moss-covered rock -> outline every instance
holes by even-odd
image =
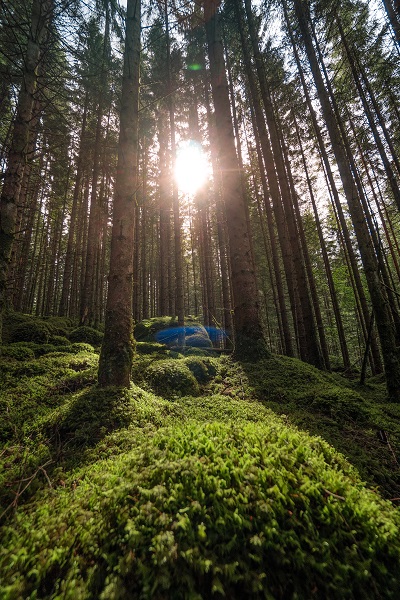
[[[72,343],[87,343],[93,346],[97,346],[101,345],[103,337],[103,333],[91,327],[87,326],[81,326],[72,330],[68,335],[69,339]]]
[[[165,345],[155,342],[136,342],[136,351],[140,354],[152,354],[156,353],[162,355],[168,356],[170,351],[168,349]]]
[[[339,600],[355,598],[396,600],[400,592],[399,514],[387,503],[361,485],[355,473],[335,451],[321,440],[285,427],[273,419],[270,424],[238,423],[189,424],[160,432],[134,450],[108,463],[100,463],[64,482],[64,486],[41,496],[40,503],[18,512],[15,518],[3,531],[0,570],[3,592],[6,598],[44,597],[122,599],[198,598],[265,599],[300,599]]]
[[[198,395],[199,391],[198,383],[190,370],[182,360],[170,360],[154,361],[145,369],[145,376],[154,392],[167,398],[172,398],[175,396],[183,396]]]
[[[55,345],[53,346],[61,347],[71,346],[71,341],[64,336],[60,335],[51,335],[49,339],[49,343]]]
[[[43,319],[55,335],[66,336],[67,332],[76,325],[73,319],[67,317],[51,316],[52,317],[47,317]]]
[[[74,353],[84,352],[94,353],[94,348],[91,344],[83,342],[76,342],[72,344],[71,349]]]
[[[199,357],[191,356],[184,359],[184,362],[199,383],[205,383],[214,377],[217,371],[216,366],[212,359],[205,357]]]
[[[185,345],[189,347],[198,348],[212,348],[212,342],[209,336],[207,331],[204,326],[196,324],[197,325],[188,325],[185,330]]]
[[[51,332],[49,328],[45,322],[38,320],[33,320],[31,321],[25,321],[17,325],[11,330],[9,340],[11,342],[32,342],[41,344],[48,342]]]
[[[155,342],[156,340],[155,335],[160,331],[171,327],[175,327],[177,322],[175,317],[165,316],[161,316],[143,320],[136,324],[134,328],[134,335],[135,339],[139,342]]]

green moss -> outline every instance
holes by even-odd
[[[62,444],[67,441],[75,447],[90,446],[94,445],[109,432],[128,426],[137,416],[136,406],[133,401],[135,395],[128,389],[111,387],[105,388],[92,387],[92,388],[74,396],[68,404],[63,406],[57,413],[52,413],[49,421],[53,430],[51,434],[55,433]],[[136,397],[140,397],[140,390],[136,388]],[[42,421],[41,427],[45,425]]]
[[[72,330],[69,334],[69,340],[73,343],[87,343],[93,346],[97,346],[101,345],[103,337],[103,333],[91,327],[85,326],[81,326]]]
[[[346,389],[336,386],[329,386],[325,385],[298,396],[296,403],[300,406],[306,406],[308,410],[316,411],[335,419],[338,424],[344,421],[366,421],[368,417],[368,410],[365,402],[361,395],[352,390]]]
[[[23,362],[16,362],[9,366],[8,372],[3,374],[3,389],[0,388],[0,440],[22,439],[34,425],[35,420],[47,412],[49,408],[58,406],[63,399],[63,395],[76,391],[94,383],[96,376],[96,370],[98,358],[95,354],[81,353],[76,355],[57,353],[53,355],[44,355],[34,360]]]
[[[135,339],[139,342],[155,342],[155,335],[157,332],[170,327],[176,326],[177,322],[175,317],[165,316],[161,316],[143,320],[135,325],[134,331],[134,335]]]
[[[55,346],[60,347],[58,346],[66,347],[64,346],[69,346],[71,345],[71,341],[64,336],[60,335],[51,335],[49,339],[49,342]]]
[[[155,361],[146,368],[145,376],[154,392],[167,398],[172,398],[176,396],[184,396],[199,395],[199,390],[198,383],[189,369],[182,360],[170,360]]]
[[[41,321],[36,320],[31,322],[28,321],[20,323],[13,328],[10,334],[10,342],[24,342],[47,343],[51,333],[47,324]]]
[[[13,331],[18,325],[26,323],[30,323],[35,321],[35,317],[25,314],[12,311],[6,311],[3,317],[3,329],[2,333],[3,337],[3,343],[10,343]]]
[[[184,363],[189,369],[199,383],[205,383],[214,377],[217,371],[215,363],[212,359],[208,358],[202,358],[192,356],[194,357],[188,357],[184,359]]]
[[[90,344],[82,342],[77,342],[72,344],[72,349],[75,353],[84,352],[93,353],[94,351],[94,347]]]
[[[98,356],[84,342],[55,348],[60,351],[41,355],[48,346],[25,341],[6,346],[29,357],[27,361],[3,357],[0,392],[0,512],[7,510],[1,535],[0,562],[1,598],[221,598],[296,598],[301,599],[399,598],[399,512],[362,484],[359,475],[340,453],[321,439],[299,432],[293,424],[320,434],[345,454],[367,480],[392,499],[400,496],[400,472],[394,458],[400,449],[400,407],[384,403],[384,383],[374,379],[362,387],[337,375],[325,374],[295,359],[276,357],[241,364],[226,356],[216,359],[155,353],[134,355],[134,380],[164,396],[160,398],[134,385],[128,390],[95,387]],[[390,446],[377,435],[382,429],[388,437]],[[19,509],[13,514],[15,497]],[[28,488],[18,496],[26,481]]]
[[[170,352],[164,344],[160,344],[155,342],[136,342],[136,351],[140,354],[150,354],[157,353],[158,355],[162,355],[169,356]]]
[[[0,346],[0,357],[2,361],[5,359],[10,359],[20,361],[32,360],[35,356],[34,351],[30,348],[26,346],[22,345],[10,344],[12,345],[8,345]]]
[[[134,450],[108,463],[101,463],[65,482],[63,487],[41,497],[35,508],[19,511],[11,525],[3,529],[3,548],[0,555],[0,573],[5,597],[122,598],[217,598],[223,596],[234,599],[257,598],[341,599],[348,598],[397,598],[400,590],[399,514],[375,494],[363,488],[352,469],[346,466],[341,456],[320,440],[275,424],[239,424],[186,425],[160,432]]]
[[[212,342],[206,330],[203,326],[199,325],[189,326],[187,330],[187,334],[185,340],[185,345],[188,347],[205,349],[206,348],[212,348]]]
[[[53,317],[48,317],[44,319],[44,320],[51,330],[55,335],[66,336],[67,332],[72,328],[73,328],[75,324],[73,319],[66,317],[51,316]]]

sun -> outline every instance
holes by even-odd
[[[191,140],[181,145],[177,153],[175,168],[175,177],[180,191],[185,194],[194,195],[208,179],[210,168],[207,158],[202,149],[201,145],[197,142]]]

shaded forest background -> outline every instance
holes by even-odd
[[[386,371],[389,394],[399,400],[400,275],[399,256],[400,165],[399,76],[399,14],[393,1],[273,2],[167,2],[143,2],[141,24],[140,98],[131,208],[134,232],[132,313],[136,322],[159,315],[177,316],[180,326],[188,316],[229,333],[216,340],[215,346],[235,346],[238,328],[245,327],[249,341],[261,321],[268,351],[298,358],[324,369],[367,370],[373,375]],[[125,40],[125,8],[112,1],[91,3],[44,0],[13,0],[1,6],[0,60],[1,80],[0,162],[2,167],[0,285],[2,311],[14,310],[39,316],[62,316],[99,329],[104,325],[110,256],[111,224],[116,182],[123,57],[129,52]],[[198,191],[183,194],[173,174],[177,148],[190,140],[204,149],[210,165],[207,181]],[[226,122],[236,150],[227,162],[221,131]],[[218,106],[219,84],[230,98],[223,126]],[[240,281],[240,270],[247,272],[252,288]],[[240,304],[251,288],[253,306]],[[241,239],[235,249],[235,223],[239,224]],[[242,255],[247,259],[244,267],[235,265]]]

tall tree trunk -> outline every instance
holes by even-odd
[[[253,127],[260,164],[260,171],[264,192],[265,207],[267,216],[270,235],[270,240],[273,240],[273,223],[272,212],[269,206],[269,197],[272,202],[279,243],[281,251],[291,310],[298,341],[303,327],[302,317],[297,309],[295,294],[295,283],[292,251],[288,235],[281,193],[279,185],[270,141],[263,114],[258,90],[246,38],[244,34],[244,21],[239,3],[235,1],[235,13],[238,21],[246,72],[250,94],[250,107]],[[284,299],[280,293],[280,304],[285,337],[285,343],[288,355],[293,356],[293,348],[288,324],[284,325],[284,321],[286,312],[282,310]],[[279,278],[279,270],[276,256],[274,263],[277,276]],[[262,151],[262,158],[259,153],[257,139]],[[268,180],[268,187],[265,179],[264,170]]]
[[[101,202],[98,190],[98,182],[100,174],[101,162],[102,128],[102,122],[104,115],[105,91],[106,82],[102,81],[98,102],[96,120],[96,129],[94,145],[92,179],[91,188],[89,221],[87,241],[86,260],[85,276],[81,299],[80,318],[81,325],[86,324],[93,325],[96,317],[96,299],[95,295],[96,289],[96,264],[98,259],[100,248],[101,224]],[[109,50],[110,24],[109,6],[107,1],[105,4],[106,11],[102,57],[101,62],[101,76],[106,78],[107,62]]]
[[[372,89],[369,84],[368,79],[353,49],[351,49],[347,40],[340,18],[337,16],[337,23],[342,43],[345,49],[348,61],[356,88],[363,106],[364,112],[373,135],[376,146],[382,161],[393,196],[398,209],[400,211],[400,190],[396,177],[377,128],[373,115],[362,86],[356,66],[356,61],[367,89],[387,143],[392,154],[392,159],[400,175],[400,164],[380,111],[379,107]]]
[[[272,259],[273,271],[275,279],[279,313],[278,317],[281,323],[282,329],[282,337],[283,353],[289,356],[295,356],[292,338],[292,334],[290,329],[288,311],[286,305],[283,281],[281,274],[281,270],[272,210],[270,202],[270,198],[263,161],[263,157],[260,138],[260,132],[258,129],[254,106],[251,106],[251,116],[254,135],[255,139],[257,156],[259,167],[260,176],[264,199],[264,207],[266,216]],[[291,266],[291,259],[290,261],[290,274],[287,278],[288,280],[288,285],[292,283],[290,276],[292,271]],[[269,142],[265,141],[264,146]]]
[[[170,269],[169,269],[171,216],[170,195],[168,191],[167,147],[167,142],[165,132],[165,120],[163,111],[161,107],[158,118],[159,167],[159,201],[160,211],[159,258],[159,302],[158,304],[159,314],[163,316],[170,315],[169,292],[170,286]]]
[[[291,194],[280,143],[277,123],[273,107],[271,94],[268,88],[263,59],[259,47],[254,20],[251,7],[251,0],[245,0],[245,7],[250,36],[265,114],[268,126],[275,165],[279,183],[292,252],[294,271],[302,317],[302,328],[300,332],[300,350],[302,359],[320,368],[324,368],[324,363],[320,348],[307,280],[307,276],[296,221],[294,217]]]
[[[207,0],[204,5],[204,12],[211,76],[212,93],[215,111],[219,148],[219,165],[221,170],[222,190],[228,228],[234,311],[235,354],[239,359],[256,359],[268,353],[265,342],[259,307],[257,282],[252,259],[250,233],[247,228],[245,199],[241,190],[241,177],[235,148],[232,121],[222,45],[218,28],[218,2],[214,0]]]
[[[172,200],[174,220],[174,249],[175,271],[175,310],[180,330],[179,337],[179,346],[183,345],[184,339],[184,285],[183,272],[181,220],[180,216],[179,197],[176,179],[174,176],[174,169],[176,158],[176,141],[175,118],[174,94],[172,89],[171,72],[171,60],[169,31],[168,8],[167,0],[165,0],[165,19],[166,31],[167,53],[167,77],[169,108],[172,173]]]
[[[309,177],[306,159],[297,122],[293,114],[296,129],[297,137],[300,149],[306,179],[312,205],[323,259],[333,308],[342,356],[345,370],[350,369],[350,361],[346,338],[344,330],[342,318],[336,291],[328,254],[323,234],[318,212],[313,190],[310,177]]]
[[[113,223],[111,245],[110,267],[104,337],[100,355],[98,377],[100,386],[112,385],[129,388],[134,348],[132,310],[133,272],[134,230],[135,202],[138,180],[138,118],[141,6],[140,0],[127,0],[127,10],[121,107],[117,173],[113,211]]]
[[[220,261],[221,271],[221,286],[223,310],[223,326],[225,334],[226,346],[233,347],[233,329],[232,308],[231,277],[229,259],[229,242],[227,232],[225,215],[222,204],[221,191],[221,177],[218,162],[217,139],[213,116],[211,112],[210,97],[208,86],[208,82],[203,79],[206,107],[208,128],[210,143],[211,159],[214,183],[214,192],[216,208],[217,236]]]
[[[69,308],[71,279],[75,241],[75,233],[77,224],[78,206],[79,196],[81,191],[84,163],[84,154],[85,150],[84,143],[86,127],[87,114],[89,97],[86,91],[82,120],[82,124],[79,144],[74,187],[70,220],[63,278],[62,288],[59,308],[58,312],[59,316],[67,316]]]
[[[350,278],[354,283],[353,288],[355,295],[356,304],[359,311],[360,321],[365,340],[367,340],[370,309],[368,305],[361,278],[358,264],[352,244],[348,227],[331,167],[328,155],[308,89],[299,56],[287,10],[286,2],[283,0],[283,7],[289,34],[291,40],[293,51],[310,115],[312,120],[314,132],[316,137],[321,158],[324,167],[328,185],[331,194],[332,206],[338,221],[340,235],[343,240],[343,246],[348,264]],[[382,365],[378,345],[375,337],[373,334],[371,346],[371,364],[373,375],[382,372]]]
[[[296,191],[294,185],[288,154],[285,141],[281,134],[281,147],[285,161],[286,171],[291,192],[292,202],[294,213],[294,217],[296,221],[304,263],[304,267],[310,291],[310,297],[313,306],[324,366],[326,369],[330,370],[330,362],[326,338],[324,325],[322,317],[320,303],[317,291],[306,238],[305,234]]]
[[[392,27],[394,36],[397,43],[400,45],[400,9],[398,0],[382,0],[384,8],[387,14],[390,23]]]

